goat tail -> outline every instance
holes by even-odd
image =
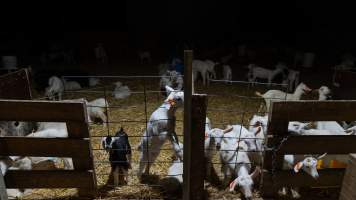
[[[257,91],[256,90],[255,95],[262,97],[264,96],[259,92]]]

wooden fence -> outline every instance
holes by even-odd
[[[93,162],[93,158],[86,114],[86,106],[84,103],[70,102],[30,101],[26,100],[0,100],[0,121],[23,121],[46,122],[65,122],[68,130],[68,138],[42,138],[20,137],[0,137],[0,156],[21,156],[44,157],[69,157],[73,159],[74,170],[33,170],[27,171],[9,170],[4,177],[5,183],[7,188],[79,188],[79,195],[84,196],[91,196],[96,188],[96,180]]]
[[[332,154],[347,154],[356,152],[356,136],[334,135],[310,136],[297,136],[288,134],[288,125],[289,121],[356,121],[356,101],[347,101],[341,100],[339,101],[273,101],[271,109],[272,113],[269,113],[269,121],[267,145],[267,149],[264,156],[264,171],[262,179],[262,192],[265,197],[276,195],[276,191],[283,186],[301,186],[316,187],[341,186],[345,169],[323,169],[319,170],[320,177],[316,180],[309,175],[302,172],[296,174],[290,170],[283,170],[282,168],[285,154],[321,154],[325,153]]]

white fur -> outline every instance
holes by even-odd
[[[118,99],[122,99],[126,98],[131,95],[131,92],[128,86],[123,86],[122,83],[118,81],[118,82],[115,83],[116,86],[113,92],[113,94],[114,98]]]
[[[182,75],[178,72],[173,70],[174,71],[167,70],[163,75],[160,80],[160,86],[161,90],[167,86],[168,86],[176,90],[182,90],[183,88],[183,83],[184,83]]]
[[[214,68],[216,64],[212,61],[208,60],[204,61],[198,60],[193,60],[192,67],[194,81],[197,81],[199,73],[202,77],[204,86],[209,84],[210,78],[209,72],[210,73],[211,73],[213,78],[216,78],[216,74]]]
[[[277,68],[273,70],[260,67],[254,64],[249,64],[248,67],[249,71],[247,75],[248,79],[248,81],[252,83],[253,86],[257,78],[266,79],[268,80],[268,84],[271,85],[272,81],[277,74],[282,73],[283,69],[279,68]]]
[[[27,137],[51,138],[67,138],[68,136],[67,127],[65,123],[55,122],[41,122],[37,131],[28,135]],[[34,162],[40,162],[48,160],[52,161],[58,164],[61,160],[63,160],[65,169],[73,169],[73,163],[71,158],[59,158],[42,157],[38,158],[33,158]],[[32,160],[32,156],[30,159]]]
[[[301,96],[305,93],[310,91],[312,90],[303,83],[300,83],[295,90],[294,93],[286,93],[282,91],[278,90],[268,90],[266,93],[262,94],[256,92],[257,95],[263,97],[266,103],[266,107],[268,113],[269,112],[270,104],[272,100],[280,100],[278,101],[285,100],[300,100]]]
[[[107,101],[103,98],[99,98],[89,102],[85,102],[87,103],[87,112],[89,116],[89,122],[93,122],[91,121],[96,118],[100,118],[102,120],[104,127],[107,125],[107,117],[105,113],[105,112],[109,110],[109,105]]]
[[[183,106],[184,93],[180,91],[175,91],[171,88],[167,86],[167,90],[170,90],[170,94],[161,106],[154,111],[151,116],[147,125],[147,129],[146,129],[142,138],[139,146],[140,154],[140,161],[138,174],[141,176],[146,166],[145,173],[148,173],[148,169],[150,166],[156,159],[160,152],[162,146],[169,138],[174,147],[174,143],[178,141],[174,138],[175,134],[175,113],[177,108]]]
[[[53,76],[49,78],[48,85],[49,85],[45,90],[45,96],[49,97],[51,100],[55,100],[56,98],[57,95],[60,101],[62,98],[62,94],[64,91],[64,85],[60,78],[56,77],[57,76]]]

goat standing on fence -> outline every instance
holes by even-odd
[[[131,146],[129,142],[128,136],[122,127],[116,134],[115,137],[107,136],[109,137],[104,137],[102,140],[102,145],[105,150],[109,153],[109,160],[111,164],[111,173],[114,174],[114,185],[117,186],[124,183],[128,184],[128,169],[131,169],[131,163],[132,157],[131,150]]]
[[[160,149],[168,138],[174,146],[174,142],[178,142],[175,131],[175,120],[176,122],[175,114],[176,110],[183,105],[184,97],[184,93],[181,91],[176,91],[166,85],[166,90],[171,92],[167,98],[161,106],[153,112],[148,122],[147,127],[142,138],[138,148],[140,152],[140,161],[138,175],[141,176],[145,168],[145,174],[149,174],[149,169],[151,165],[156,159],[160,152]]]

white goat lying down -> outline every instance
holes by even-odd
[[[248,75],[247,73],[248,81],[251,82],[253,86],[254,84],[255,83],[257,78],[266,79],[268,80],[269,87],[271,85],[272,81],[278,73],[279,74],[283,72],[283,69],[281,68],[276,68],[273,70],[260,67],[254,64],[250,64],[246,67],[249,69]]]
[[[264,98],[266,105],[266,111],[269,112],[270,105],[272,100],[277,100],[281,101],[286,100],[300,100],[301,96],[306,93],[312,91],[308,86],[303,83],[300,83],[295,90],[294,93],[286,93],[282,91],[278,90],[268,90],[266,93],[262,94],[260,92],[256,92],[256,95]]]
[[[116,86],[112,94],[113,94],[114,98],[118,99],[122,99],[126,98],[131,95],[131,92],[128,86],[123,86],[121,82],[119,81],[113,84]]]
[[[214,68],[217,63],[215,63],[212,61],[208,60],[204,61],[198,60],[193,60],[192,67],[194,81],[196,82],[198,78],[199,73],[200,74],[202,78],[204,86],[209,84],[210,78],[210,74],[212,74],[212,76],[215,80],[216,76],[215,70]]]
[[[39,122],[38,130],[35,132],[28,135],[27,137],[31,137],[50,138],[67,138],[68,136],[67,127],[65,123],[53,122],[41,122],[40,124]],[[65,169],[73,169],[73,163],[71,158],[57,158],[37,157],[38,158],[33,157],[33,162],[38,163],[47,160],[53,160],[58,165],[60,162],[60,160],[63,160]],[[31,159],[32,161],[32,157],[30,157]]]
[[[166,85],[166,89],[171,92],[170,94],[161,106],[154,111],[151,116],[138,148],[141,152],[140,153],[140,161],[138,174],[141,176],[145,168],[145,174],[147,173],[150,166],[156,159],[160,152],[162,146],[169,138],[174,147],[174,143],[177,142],[175,131],[175,113],[177,109],[183,105],[184,95],[183,91],[176,91]]]

